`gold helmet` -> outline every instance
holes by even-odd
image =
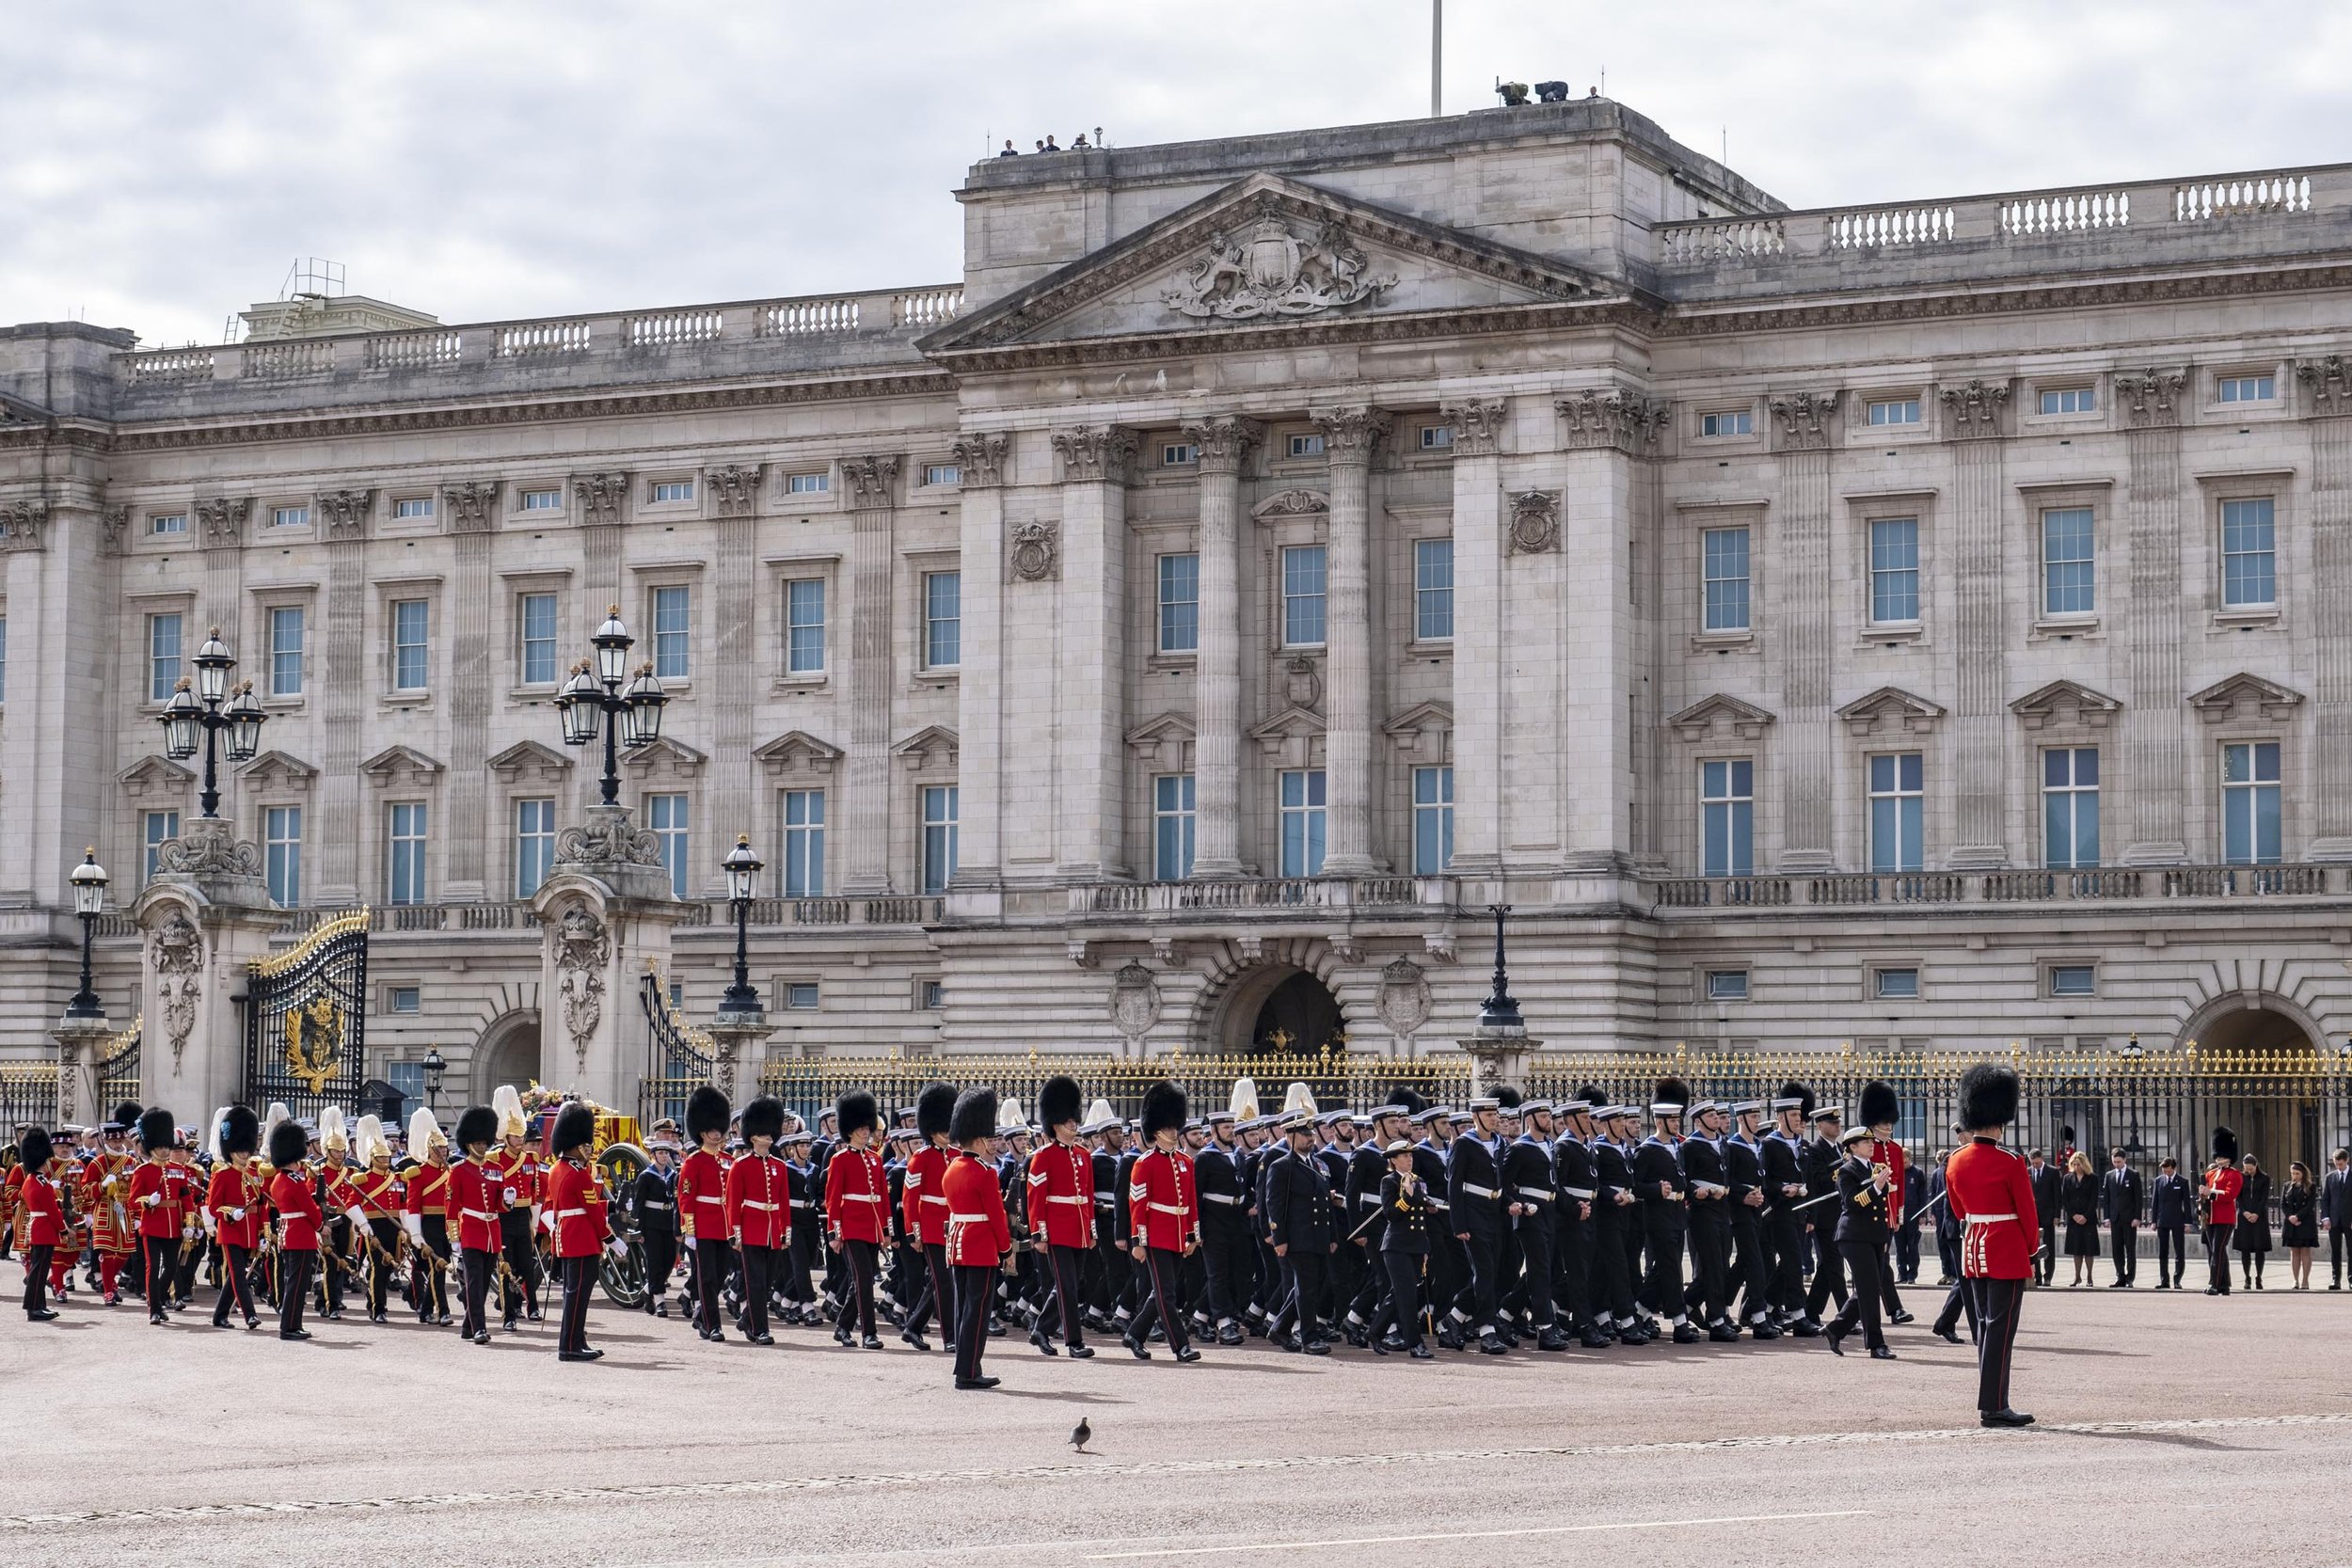
[[[354,1141],[356,1153],[362,1164],[371,1166],[379,1159],[389,1161],[390,1157],[389,1145],[384,1134],[380,1117],[372,1113],[358,1117]]]
[[[407,1148],[412,1156],[421,1159],[433,1148],[448,1148],[448,1141],[430,1107],[420,1106],[411,1116],[408,1127]]]
[[[1282,1116],[1287,1117],[1300,1113],[1314,1115],[1318,1109],[1311,1087],[1305,1082],[1294,1081],[1288,1085],[1282,1108]]]
[[[1252,1077],[1242,1077],[1235,1080],[1229,1103],[1230,1114],[1236,1121],[1256,1119],[1261,1114],[1258,1088]]]
[[[498,1136],[501,1138],[524,1136],[529,1129],[520,1093],[512,1085],[501,1085],[493,1091],[492,1105],[498,1119]]]
[[[318,1124],[318,1139],[322,1151],[329,1153],[346,1152],[350,1146],[346,1132],[344,1117],[340,1107],[329,1105],[321,1110]]]

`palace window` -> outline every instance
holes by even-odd
[[[1199,556],[1195,553],[1161,555],[1157,560],[1158,590],[1158,646],[1161,653],[1196,653],[1199,643]]]
[[[1702,531],[1703,629],[1708,632],[1740,632],[1750,629],[1750,529],[1745,526],[1708,529]]]
[[[1450,537],[1416,540],[1414,546],[1415,594],[1415,639],[1422,641],[1450,641],[1454,634],[1454,542]]]
[[[550,592],[521,594],[518,603],[519,650],[519,674],[524,685],[554,685],[558,677],[557,596]]]
[[[2222,600],[2225,609],[2262,609],[2276,605],[2275,504],[2270,497],[2226,500],[2221,505]]]
[[[960,464],[930,464],[924,467],[921,472],[921,484],[926,487],[955,486],[960,484],[961,477]]]
[[[1700,415],[1700,435],[1704,437],[1743,436],[1753,434],[1753,411],[1743,409],[1708,412]]]
[[[690,480],[660,481],[651,483],[650,500],[655,503],[675,503],[692,501],[694,493],[693,483]]]
[[[302,809],[298,806],[273,806],[263,812],[265,876],[271,901],[279,908],[293,908],[300,903],[301,889]]]
[[[925,573],[923,579],[924,600],[924,666],[928,669],[953,669],[961,664],[961,571]]]
[[[2263,374],[2220,377],[2217,384],[2217,400],[2221,403],[2272,402],[2276,395],[2274,375]]]
[[[1442,451],[1451,450],[1454,443],[1454,430],[1449,424],[1422,425],[1419,430],[1419,448],[1424,451]]]
[[[1287,441],[1287,455],[1292,459],[1309,458],[1325,455],[1326,447],[1325,436],[1320,433],[1290,435]]]
[[[534,895],[552,870],[556,832],[555,801],[551,799],[528,799],[516,801],[515,898],[522,901]]]
[[[784,853],[782,868],[783,895],[791,899],[821,896],[825,891],[825,838],[826,795],[822,789],[787,790],[784,795]]]
[[[1700,791],[1702,814],[1702,873],[1708,878],[1741,877],[1753,875],[1753,759],[1739,758],[1705,761],[1700,764]]]
[[[791,473],[786,476],[785,490],[787,495],[803,496],[826,495],[830,490],[829,471]]]
[[[690,829],[688,795],[672,793],[647,796],[647,825],[659,842],[661,862],[670,876],[673,896],[682,899],[688,896]]]
[[[392,504],[392,518],[397,519],[419,519],[429,518],[435,515],[435,502],[431,497],[396,498]]]
[[[1884,625],[1910,625],[1920,621],[1918,530],[1916,518],[1872,519],[1869,526],[1870,622]]]
[[[1750,983],[1748,972],[1744,970],[1718,970],[1706,972],[1706,992],[1708,1000],[1714,1002],[1743,1002],[1749,999]]]
[[[1921,422],[1921,405],[1918,399],[1874,400],[1867,404],[1867,424],[1874,427],[1914,425]]]
[[[1153,880],[1175,881],[1188,879],[1193,870],[1196,842],[1196,785],[1194,774],[1157,775],[1153,781]]]
[[[954,877],[957,863],[959,795],[958,785],[926,786],[922,791],[922,845],[921,885],[925,895],[944,895]]]
[[[425,802],[394,802],[388,807],[386,901],[393,905],[417,905],[426,901],[426,857],[428,808]]]
[[[156,875],[158,851],[163,843],[179,836],[180,814],[177,810],[161,810],[143,813],[142,831],[144,852],[142,885]]]
[[[305,611],[300,606],[272,607],[268,612],[269,692],[274,697],[286,698],[301,696],[304,686]]]
[[[2096,990],[2096,969],[2092,964],[2076,965],[2052,965],[2048,971],[2048,994],[2054,998],[2078,998],[2094,996]]]
[[[1285,878],[1308,878],[1320,876],[1325,857],[1327,818],[1327,777],[1322,769],[1282,770],[1279,780],[1279,875]]]
[[[2043,786],[2044,864],[2050,868],[2089,868],[2100,865],[2100,752],[2095,747],[2049,749],[2043,752]]]
[[[2042,542],[2043,614],[2050,616],[2090,614],[2096,608],[2094,514],[2089,507],[2047,510],[2042,514]]]
[[[2224,860],[2231,864],[2275,864],[2280,861],[2281,830],[2280,748],[2277,741],[2226,744],[2222,749],[2223,842]]]
[[[2043,415],[2065,415],[2092,413],[2096,410],[2095,389],[2089,386],[2073,388],[2042,389],[2039,395],[2039,412]]]
[[[821,674],[825,669],[826,584],[822,578],[793,579],[786,584],[787,674],[804,676]]]
[[[422,691],[427,686],[429,659],[429,600],[414,599],[395,601],[390,607],[392,624],[391,655],[393,690],[404,692]]]
[[[1416,767],[1412,771],[1413,803],[1413,865],[1416,876],[1441,875],[1450,868],[1454,851],[1454,768],[1450,766]]]
[[[1880,968],[1873,972],[1873,997],[1879,1000],[1915,1000],[1919,995],[1919,973],[1915,967]]]
[[[1327,639],[1327,547],[1320,545],[1285,547],[1281,552],[1283,605],[1283,644],[1289,646],[1321,646]]]
[[[691,589],[684,585],[659,586],[653,590],[653,661],[655,676],[665,680],[688,678],[690,669]]]
[[[309,506],[286,506],[272,508],[271,526],[275,528],[286,528],[308,527],[310,521],[310,512]]]
[[[519,508],[525,512],[550,512],[560,510],[562,505],[562,491],[552,488],[540,488],[521,490],[519,497]]]
[[[150,520],[150,533],[160,536],[172,535],[184,535],[188,531],[187,515],[183,513],[154,515]]]
[[[820,1003],[820,987],[818,982],[789,982],[785,988],[785,1006],[791,1010],[817,1010]]]
[[[177,611],[149,615],[147,619],[148,661],[150,666],[150,697],[152,702],[167,701],[183,673],[183,615]]]
[[[1869,846],[1870,870],[1882,874],[1923,870],[1923,754],[1918,752],[1874,754],[1868,758]]]
[[[1199,461],[1199,448],[1196,443],[1186,442],[1163,443],[1161,460],[1161,467],[1178,467],[1196,466]]]

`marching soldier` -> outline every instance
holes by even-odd
[[[361,1243],[369,1258],[368,1291],[369,1321],[377,1323],[388,1323],[389,1294],[403,1234],[401,1218],[405,1211],[405,1186],[392,1167],[391,1152],[379,1117],[372,1113],[358,1118],[355,1146],[360,1168],[352,1175],[346,1185],[360,1216]]]
[[[66,1245],[69,1231],[63,1190],[51,1167],[56,1163],[53,1143],[47,1132],[38,1126],[26,1128],[18,1143],[19,1163],[8,1175],[16,1196],[12,1214],[24,1256],[24,1280],[23,1302],[27,1320],[37,1323],[53,1321],[59,1315],[46,1303],[55,1257]]]
[[[1771,1320],[1774,1304],[1764,1234],[1764,1218],[1769,1201],[1765,1190],[1764,1155],[1758,1137],[1767,1101],[1750,1101],[1732,1105],[1735,1129],[1722,1143],[1729,1192],[1726,1203],[1733,1237],[1732,1283],[1740,1300],[1734,1322],[1744,1325],[1755,1339],[1770,1340],[1779,1338],[1779,1330]]]
[[[1520,1108],[1524,1131],[1504,1150],[1502,1175],[1524,1272],[1523,1295],[1526,1311],[1540,1352],[1565,1352],[1570,1341],[1558,1326],[1555,1278],[1560,1180],[1554,1161],[1552,1107],[1545,1102],[1523,1102]]]
[[[818,1192],[819,1176],[810,1160],[813,1135],[803,1124],[788,1130],[783,1143],[789,1183],[789,1225],[784,1293],[787,1305],[784,1322],[815,1326],[822,1322],[812,1279],[812,1268],[823,1246],[821,1201]]]
[[[411,1291],[421,1323],[449,1325],[447,1275],[452,1257],[449,1214],[452,1179],[448,1162],[449,1144],[430,1108],[419,1106],[410,1118],[407,1141],[409,1154],[421,1162],[406,1180],[404,1222],[411,1241],[412,1264]]]
[[[1690,1197],[1687,1236],[1694,1277],[1684,1293],[1684,1304],[1696,1307],[1709,1341],[1736,1342],[1740,1330],[1730,1319],[1733,1224],[1728,1209],[1732,1196],[1725,1152],[1720,1141],[1726,1126],[1724,1108],[1713,1101],[1703,1101],[1690,1109],[1692,1135],[1683,1140],[1677,1150]]]
[[[132,1169],[121,1189],[130,1212],[135,1216],[150,1323],[166,1324],[182,1227],[170,1202],[167,1152],[176,1142],[177,1129],[168,1110],[149,1109],[136,1119],[137,1137],[146,1158]]]
[[[1554,1165],[1560,1195],[1555,1216],[1558,1295],[1584,1349],[1604,1349],[1611,1341],[1596,1306],[1594,1291],[1595,1225],[1598,1189],[1593,1145],[1596,1133],[1594,1114],[1605,1101],[1600,1088],[1589,1085],[1580,1088],[1576,1097],[1556,1107],[1562,1132],[1554,1146]]]
[[[279,1228],[277,1240],[279,1339],[298,1341],[312,1338],[302,1323],[312,1273],[316,1263],[324,1215],[307,1164],[308,1134],[298,1122],[285,1119],[270,1130],[268,1153],[273,1171],[268,1196]]]
[[[1048,1136],[1028,1160],[1027,1185],[1032,1235],[1043,1242],[1052,1282],[1052,1303],[1058,1310],[1064,1345],[1073,1359],[1090,1358],[1094,1353],[1084,1341],[1080,1292],[1082,1263],[1093,1245],[1094,1212],[1091,1157],[1076,1138],[1082,1094],[1075,1080],[1057,1074],[1041,1085],[1037,1112]],[[1055,1354],[1047,1322],[1041,1313],[1029,1338],[1043,1354]]]
[[[204,1183],[188,1146],[193,1132],[176,1126],[165,1157],[166,1205],[179,1236],[179,1243],[169,1250],[166,1283],[167,1309],[174,1311],[183,1310],[191,1304],[195,1271],[202,1246],[201,1215]]]
[[[828,1162],[824,1202],[827,1229],[849,1269],[850,1291],[844,1298],[834,1338],[844,1347],[850,1345],[853,1324],[866,1350],[882,1349],[875,1329],[875,1287],[879,1271],[880,1250],[885,1240],[886,1188],[881,1157],[871,1147],[881,1124],[875,1097],[865,1091],[850,1091],[838,1098],[834,1117],[844,1142]]]
[[[1772,1322],[1782,1332],[1811,1338],[1820,1332],[1804,1312],[1804,1252],[1810,1189],[1804,1131],[1813,1108],[1813,1093],[1807,1085],[1792,1081],[1785,1083],[1769,1106],[1776,1125],[1760,1144],[1765,1198],[1765,1234],[1769,1256],[1769,1303]]]
[[[1836,1225],[1836,1243],[1850,1272],[1851,1294],[1822,1334],[1833,1353],[1843,1355],[1841,1341],[1860,1323],[1872,1359],[1895,1359],[1895,1354],[1884,1341],[1881,1321],[1883,1257],[1891,1234],[1887,1206],[1900,1201],[1899,1189],[1893,1188],[1891,1169],[1867,1158],[1873,1136],[1867,1124],[1845,1132],[1838,1141],[1843,1153],[1836,1173],[1838,1215]]]
[[[961,1390],[985,1390],[1001,1381],[983,1372],[990,1310],[1002,1263],[1013,1246],[1013,1238],[992,1153],[999,1109],[994,1090],[977,1086],[960,1093],[951,1109],[949,1136],[961,1151],[941,1180],[948,1205],[946,1249],[953,1275],[954,1304],[955,1386]],[[853,1125],[852,1107],[844,1101],[839,1120],[844,1128]]]
[[[205,1204],[206,1224],[223,1251],[223,1282],[212,1322],[215,1328],[228,1328],[231,1305],[239,1308],[248,1331],[259,1326],[259,1315],[250,1283],[253,1256],[262,1241],[262,1212],[252,1166],[260,1137],[260,1119],[248,1106],[232,1103],[216,1122],[219,1155],[210,1178]]]
[[[790,1221],[788,1170],[771,1148],[783,1132],[784,1108],[780,1101],[763,1095],[744,1107],[741,1125],[750,1148],[729,1167],[726,1180],[725,1224],[740,1248],[743,1278],[743,1332],[750,1344],[772,1346],[769,1322],[771,1296],[775,1284],[778,1249],[787,1243]]]
[[[1191,1158],[1182,1149],[1180,1136],[1187,1108],[1184,1090],[1164,1079],[1146,1087],[1138,1128],[1147,1148],[1134,1163],[1127,1186],[1127,1210],[1131,1224],[1131,1255],[1142,1264],[1144,1289],[1156,1310],[1165,1339],[1178,1362],[1198,1362],[1201,1353],[1190,1345],[1184,1327],[1180,1278],[1182,1262],[1198,1248],[1199,1204],[1196,1174]],[[1152,1323],[1140,1302],[1124,1337],[1130,1353],[1138,1360],[1152,1359],[1146,1339]]]
[[[645,1312],[660,1318],[668,1318],[667,1286],[675,1269],[678,1251],[675,1190],[677,1145],[673,1122],[658,1124],[646,1144],[650,1162],[634,1182],[629,1202],[644,1251],[646,1273]]]
[[[456,1211],[462,1293],[461,1337],[486,1347],[491,1341],[486,1321],[486,1295],[502,1249],[501,1217],[516,1195],[504,1184],[502,1172],[490,1161],[490,1147],[498,1132],[498,1114],[488,1105],[472,1105],[459,1115],[454,1140],[462,1157],[449,1174],[450,1201]]]
[[[1905,1150],[1893,1133],[1900,1114],[1899,1100],[1893,1086],[1874,1080],[1864,1085],[1859,1100],[1859,1124],[1871,1132],[1871,1142],[1866,1155],[1872,1164],[1889,1167],[1896,1202],[1888,1217],[1891,1247],[1894,1228],[1901,1219],[1907,1188]],[[1888,1323],[1899,1325],[1914,1322],[1914,1315],[1904,1309],[1899,1294],[1891,1258],[1883,1259],[1880,1275],[1883,1307]]]
[[[540,1273],[534,1235],[545,1179],[536,1151],[528,1147],[528,1121],[519,1093],[508,1084],[495,1089],[491,1108],[496,1112],[499,1147],[489,1157],[503,1190],[511,1189],[516,1196],[500,1213],[500,1253],[505,1268],[499,1271],[503,1328],[514,1330],[519,1314],[534,1322],[541,1321]]]
[[[907,1158],[902,1191],[902,1225],[910,1244],[919,1252],[925,1276],[900,1333],[901,1339],[917,1350],[930,1350],[923,1334],[935,1311],[951,1354],[956,1327],[949,1268],[946,1249],[947,1204],[943,1180],[956,1151],[949,1136],[957,1094],[955,1085],[935,1082],[920,1091],[914,1107],[915,1130],[920,1145]]]
[[[1470,1101],[1471,1128],[1452,1139],[1447,1157],[1446,1197],[1454,1235],[1468,1258],[1469,1281],[1454,1304],[1454,1317],[1477,1335],[1481,1354],[1501,1354],[1507,1351],[1500,1337],[1500,1286],[1504,1214],[1501,1199],[1500,1100],[1480,1099]],[[1465,1300],[1472,1307],[1468,1315],[1462,1310]]]
[[[1354,1251],[1364,1260],[1360,1286],[1347,1304],[1343,1325],[1349,1344],[1361,1349],[1371,1341],[1369,1323],[1391,1287],[1378,1249],[1377,1225],[1365,1225],[1380,1213],[1380,1185],[1389,1168],[1386,1148],[1404,1134],[1406,1117],[1422,1101],[1406,1087],[1392,1087],[1387,1101],[1367,1114],[1367,1134],[1350,1155],[1343,1184],[1340,1234],[1343,1253]],[[1204,1241],[1208,1210],[1204,1208]]]
[[[1270,1340],[1284,1350],[1322,1356],[1330,1352],[1322,1319],[1322,1307],[1328,1284],[1328,1264],[1337,1244],[1332,1235],[1328,1173],[1314,1148],[1315,1124],[1311,1114],[1295,1112],[1284,1125],[1288,1149],[1267,1165],[1263,1191],[1265,1234],[1281,1269],[1280,1299],[1268,1330]],[[1295,1333],[1284,1330],[1295,1319]]]
[[[1824,1320],[1824,1307],[1834,1298],[1842,1308],[1849,1295],[1845,1271],[1834,1239],[1834,1223],[1824,1212],[1836,1187],[1836,1171],[1840,1162],[1842,1105],[1820,1105],[1806,1113],[1810,1132],[1804,1148],[1806,1184],[1817,1205],[1805,1212],[1816,1264],[1813,1280],[1805,1298],[1805,1320],[1818,1334]]]
[[[1689,1088],[1679,1078],[1660,1079],[1649,1109],[1654,1130],[1634,1150],[1632,1176],[1640,1204],[1646,1267],[1639,1300],[1662,1319],[1671,1313],[1674,1343],[1696,1343],[1702,1335],[1689,1321],[1684,1296],[1683,1265],[1689,1220],[1690,1186],[1679,1158],[1680,1124],[1691,1100]]]
[[[1989,1428],[2030,1425],[2033,1418],[2010,1407],[2009,1386],[2014,1339],[2040,1224],[2025,1163],[2000,1144],[2001,1135],[2015,1115],[2020,1087],[2013,1069],[1982,1062],[1965,1070],[1959,1086],[1959,1120],[1971,1141],[1953,1154],[1947,1165],[1947,1202],[1963,1225],[1963,1275],[1972,1302],[1979,1338],[1980,1424]]]
[[[607,1251],[625,1258],[626,1244],[611,1234],[604,1192],[590,1163],[596,1135],[596,1114],[588,1104],[573,1101],[557,1114],[549,1143],[557,1161],[548,1173],[548,1198],[541,1224],[552,1232],[563,1273],[564,1295],[559,1338],[559,1361],[594,1361],[604,1354],[587,1343],[585,1326],[590,1296],[596,1282],[599,1255]]]
[[[726,1095],[711,1085],[702,1085],[690,1094],[686,1113],[686,1133],[694,1146],[681,1165],[676,1187],[680,1226],[691,1243],[691,1280],[695,1304],[690,1315],[702,1339],[717,1342],[724,1340],[720,1298],[729,1265],[729,1235],[725,1140],[731,1112]]]
[[[1420,1291],[1430,1243],[1431,1219],[1427,1189],[1417,1173],[1414,1144],[1400,1135],[1385,1145],[1382,1156],[1388,1167],[1381,1180],[1374,1211],[1362,1224],[1374,1232],[1388,1287],[1368,1333],[1369,1345],[1377,1355],[1390,1354],[1389,1335],[1393,1332],[1412,1358],[1426,1360],[1434,1356],[1422,1333],[1422,1311]]]
[[[1207,1117],[1209,1140],[1194,1158],[1200,1204],[1201,1254],[1207,1277],[1212,1331],[1219,1343],[1232,1347],[1244,1342],[1242,1324],[1252,1270],[1254,1248],[1249,1233],[1241,1174],[1242,1151],[1234,1142],[1237,1113],[1230,1107]],[[1235,1085],[1235,1098],[1239,1100],[1246,1079]],[[1254,1104],[1254,1086],[1248,1091]]]
[[[125,1146],[135,1125],[141,1121],[142,1111],[135,1101],[117,1105],[113,1119],[100,1126],[96,1146],[80,1163],[77,1207],[87,1218],[91,1249],[98,1275],[95,1284],[105,1306],[119,1304],[121,1277],[127,1263],[135,1263],[140,1245],[141,1229],[134,1215],[128,1191],[135,1164]]]

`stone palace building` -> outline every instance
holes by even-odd
[[[259,758],[229,774],[223,807],[296,931],[335,907],[372,906],[370,1070],[408,1084],[428,1047],[451,1063],[451,1099],[530,1075],[562,1079],[531,898],[597,791],[601,752],[565,748],[552,699],[614,604],[671,697],[660,740],[622,759],[622,790],[684,910],[668,967],[687,1016],[710,1016],[734,951],[720,860],[742,832],[766,863],[749,939],[778,1054],[1452,1049],[1487,990],[1493,903],[1511,905],[1512,990],[1553,1048],[1630,1045],[2328,1045],[2352,1022],[2352,166],[1793,210],[1618,103],[1597,99],[1379,125],[983,161],[963,177],[964,276],[934,286],[458,325],[361,296],[257,306],[241,343],[142,351],[130,331],[61,322],[0,328],[0,1054],[36,1055],[76,978],[68,870],[94,844],[121,911],[197,811],[195,772],[163,753],[160,707],[215,625],[268,713]],[[100,923],[99,990],[118,1026],[140,1007],[142,948],[127,915]]]

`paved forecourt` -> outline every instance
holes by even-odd
[[[1000,1390],[956,1393],[944,1354],[845,1352],[821,1332],[789,1331],[773,1351],[703,1345],[684,1323],[596,1308],[591,1337],[610,1353],[593,1367],[557,1364],[550,1331],[500,1337],[488,1351],[413,1323],[320,1323],[312,1344],[209,1329],[200,1311],[152,1330],[135,1307],[98,1310],[82,1294],[54,1326],[0,1319],[1,1459],[0,1563],[301,1560],[358,1552],[388,1560],[661,1564],[986,1559],[1070,1565],[1376,1552],[1452,1564],[1529,1554],[1567,1562],[1707,1553],[1751,1564],[1957,1561],[1963,1535],[1978,1560],[2135,1561],[2199,1541],[2248,1562],[2352,1560],[2352,1528],[2326,1481],[2352,1443],[2352,1294],[2184,1296],[2059,1290],[2031,1295],[2017,1355],[2016,1400],[2043,1424],[2015,1434],[1975,1427],[1973,1356],[1910,1327],[1894,1331],[1898,1363],[1834,1358],[1819,1340],[1411,1362],[1344,1350],[1327,1359],[1211,1348],[1200,1366],[1133,1362],[1113,1345],[1089,1364],[1040,1357],[1015,1336],[991,1351]],[[1081,1416],[1095,1433],[1089,1455],[1066,1443]]]

